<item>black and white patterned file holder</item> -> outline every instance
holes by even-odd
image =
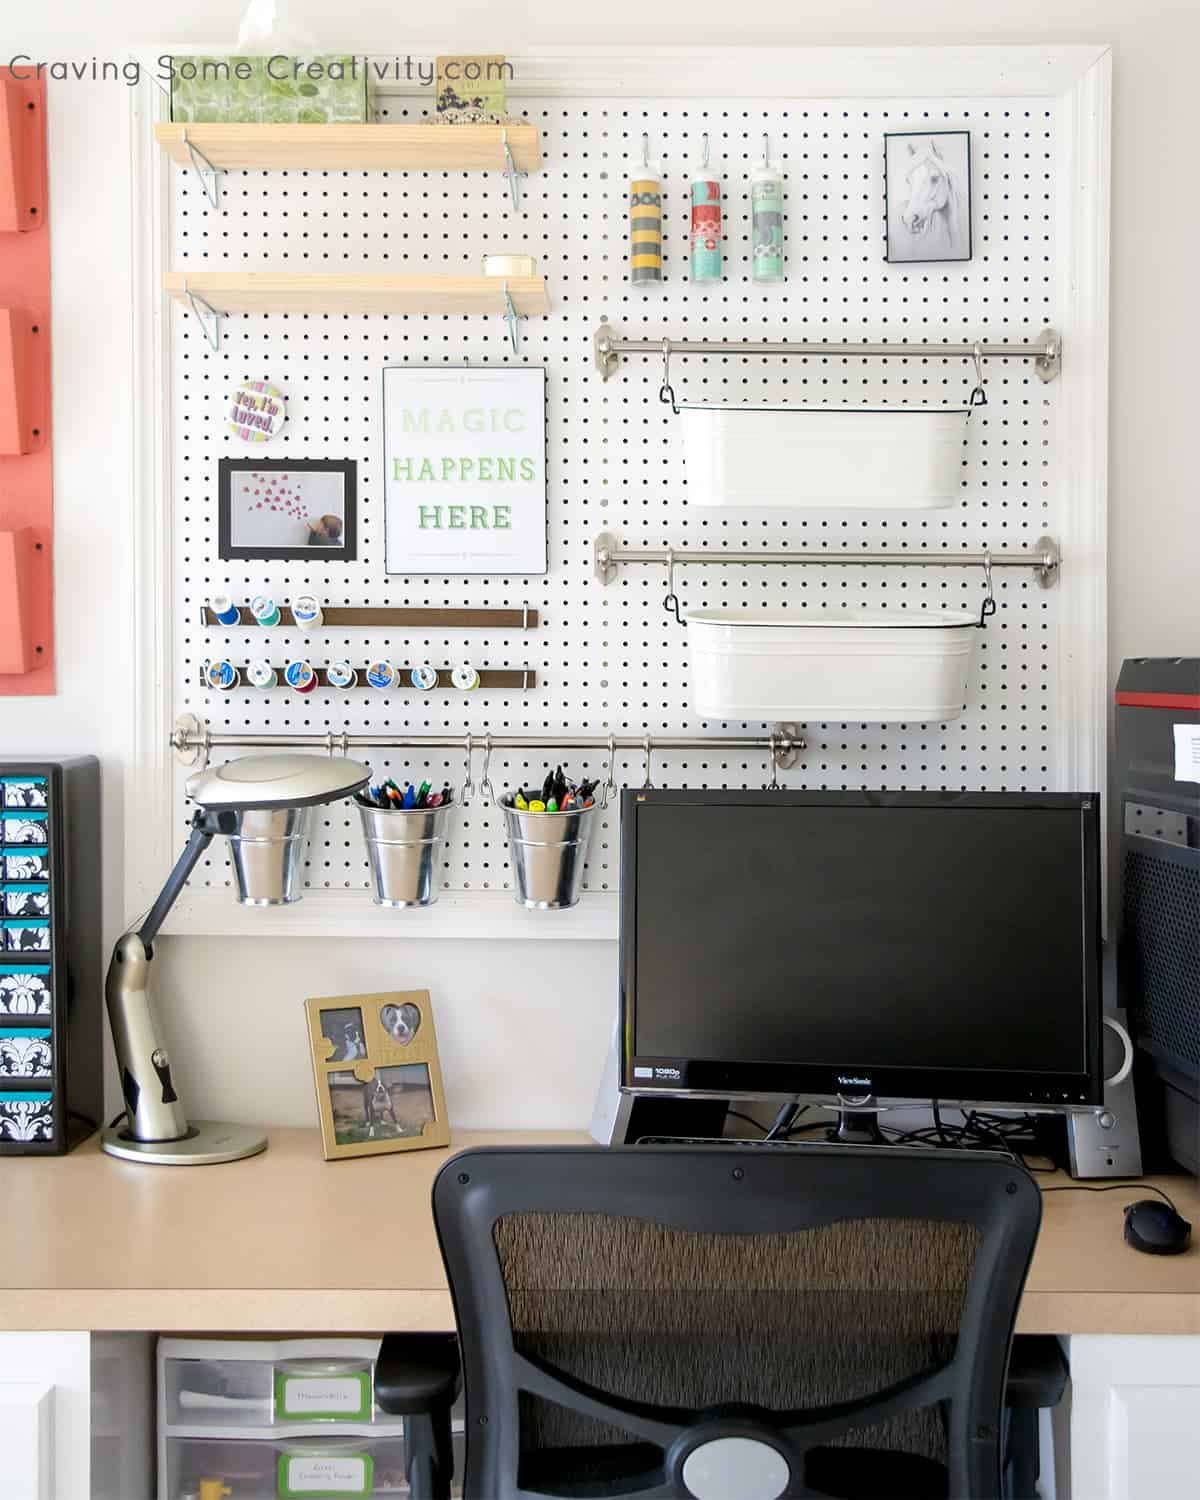
[[[0,760],[0,1154],[63,1154],[100,1124],[102,1109],[102,1018],[100,792],[99,761],[85,758]]]

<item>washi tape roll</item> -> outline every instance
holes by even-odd
[[[256,689],[265,690],[275,687],[277,683],[277,673],[270,663],[264,660],[255,660],[248,665],[246,673],[249,684]]]
[[[410,674],[410,679],[413,686],[422,691],[429,691],[437,685],[439,679],[437,671],[433,667],[426,665],[421,665],[413,668]]]
[[[211,597],[208,602],[209,608],[216,617],[218,623],[227,626],[239,624],[241,618],[239,609],[228,594],[218,594]]]
[[[369,664],[366,670],[366,680],[369,687],[378,691],[389,691],[395,686],[397,679],[396,669],[389,663],[385,661],[377,661]]]
[[[317,675],[309,660],[299,659],[286,663],[284,674],[285,681],[289,687],[302,694],[312,693],[317,685]]]
[[[278,625],[281,618],[279,610],[273,598],[263,594],[259,594],[252,599],[250,605],[251,612],[257,624],[263,627],[272,627]]]
[[[722,274],[722,249],[721,182],[716,174],[704,166],[692,176],[691,187],[690,280],[699,283],[720,281]]]
[[[636,285],[657,285],[663,278],[662,237],[662,180],[657,164],[647,159],[645,163],[631,165],[628,186],[629,280]]]
[[[473,691],[479,687],[480,680],[478,671],[470,665],[466,665],[455,668],[452,672],[451,677],[454,688],[463,691]]]
[[[314,595],[301,595],[294,600],[291,607],[293,618],[297,627],[308,629],[319,628],[323,622],[323,613],[321,605]]]
[[[330,663],[326,670],[327,679],[330,686],[343,690],[353,688],[357,682],[357,671],[348,660],[339,660]]]
[[[245,381],[236,386],[231,394],[228,409],[228,429],[235,436],[250,443],[262,443],[277,435],[282,429],[286,420],[286,407],[284,397],[276,387],[264,381]]]
[[[231,662],[222,659],[206,663],[204,670],[204,679],[209,688],[219,691],[229,691],[236,687],[240,679],[238,671]]]

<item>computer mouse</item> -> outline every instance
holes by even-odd
[[[1124,1212],[1124,1239],[1133,1248],[1148,1254],[1171,1255],[1183,1252],[1190,1243],[1191,1224],[1165,1202],[1152,1199],[1143,1199],[1128,1205]]]

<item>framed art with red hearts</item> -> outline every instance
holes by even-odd
[[[354,561],[356,557],[356,461],[344,460],[221,458],[218,467],[218,554],[221,559],[292,559],[300,561]]]

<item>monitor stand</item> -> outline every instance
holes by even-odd
[[[830,1128],[827,1139],[832,1142],[855,1145],[886,1145],[890,1143],[879,1129],[876,1101],[872,1095],[852,1100],[839,1099],[837,1124]]]

